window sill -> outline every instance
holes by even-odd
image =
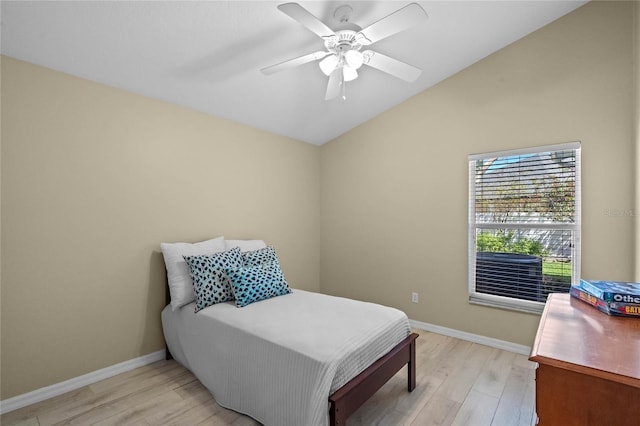
[[[484,306],[532,314],[541,314],[544,308],[545,304],[540,302],[536,302],[523,300],[519,300],[510,298],[479,293],[472,293],[469,297],[469,303]]]

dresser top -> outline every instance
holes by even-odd
[[[640,318],[610,316],[585,303],[567,294],[550,294],[543,312],[532,350],[530,360],[536,362],[623,383],[640,388]]]

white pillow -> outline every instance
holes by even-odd
[[[241,250],[241,252],[245,252],[258,250],[267,247],[263,240],[224,240],[225,250],[231,249],[238,246]]]
[[[190,274],[189,268],[182,256],[189,256],[208,255],[225,251],[225,242],[224,237],[219,237],[198,243],[161,243],[161,248],[163,255],[167,272],[168,283],[170,292],[172,310],[175,310],[195,300],[193,284]]]

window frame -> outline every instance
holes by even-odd
[[[581,259],[581,143],[579,141],[511,150],[472,154],[468,156],[469,169],[468,224],[468,290],[470,303],[519,311],[531,313],[541,313],[546,303],[516,298],[476,292],[476,240],[477,230],[488,229],[550,229],[571,229],[573,240],[571,250],[572,273],[571,284],[577,284],[579,280]],[[562,151],[575,150],[575,194],[574,198],[575,210],[573,223],[561,222],[543,223],[516,223],[476,222],[476,161],[494,158]]]

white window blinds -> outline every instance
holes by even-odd
[[[469,282],[470,300],[474,302],[537,312],[541,310],[548,294],[552,292],[568,292],[571,284],[577,282],[580,263],[580,142],[527,149],[469,155]]]

